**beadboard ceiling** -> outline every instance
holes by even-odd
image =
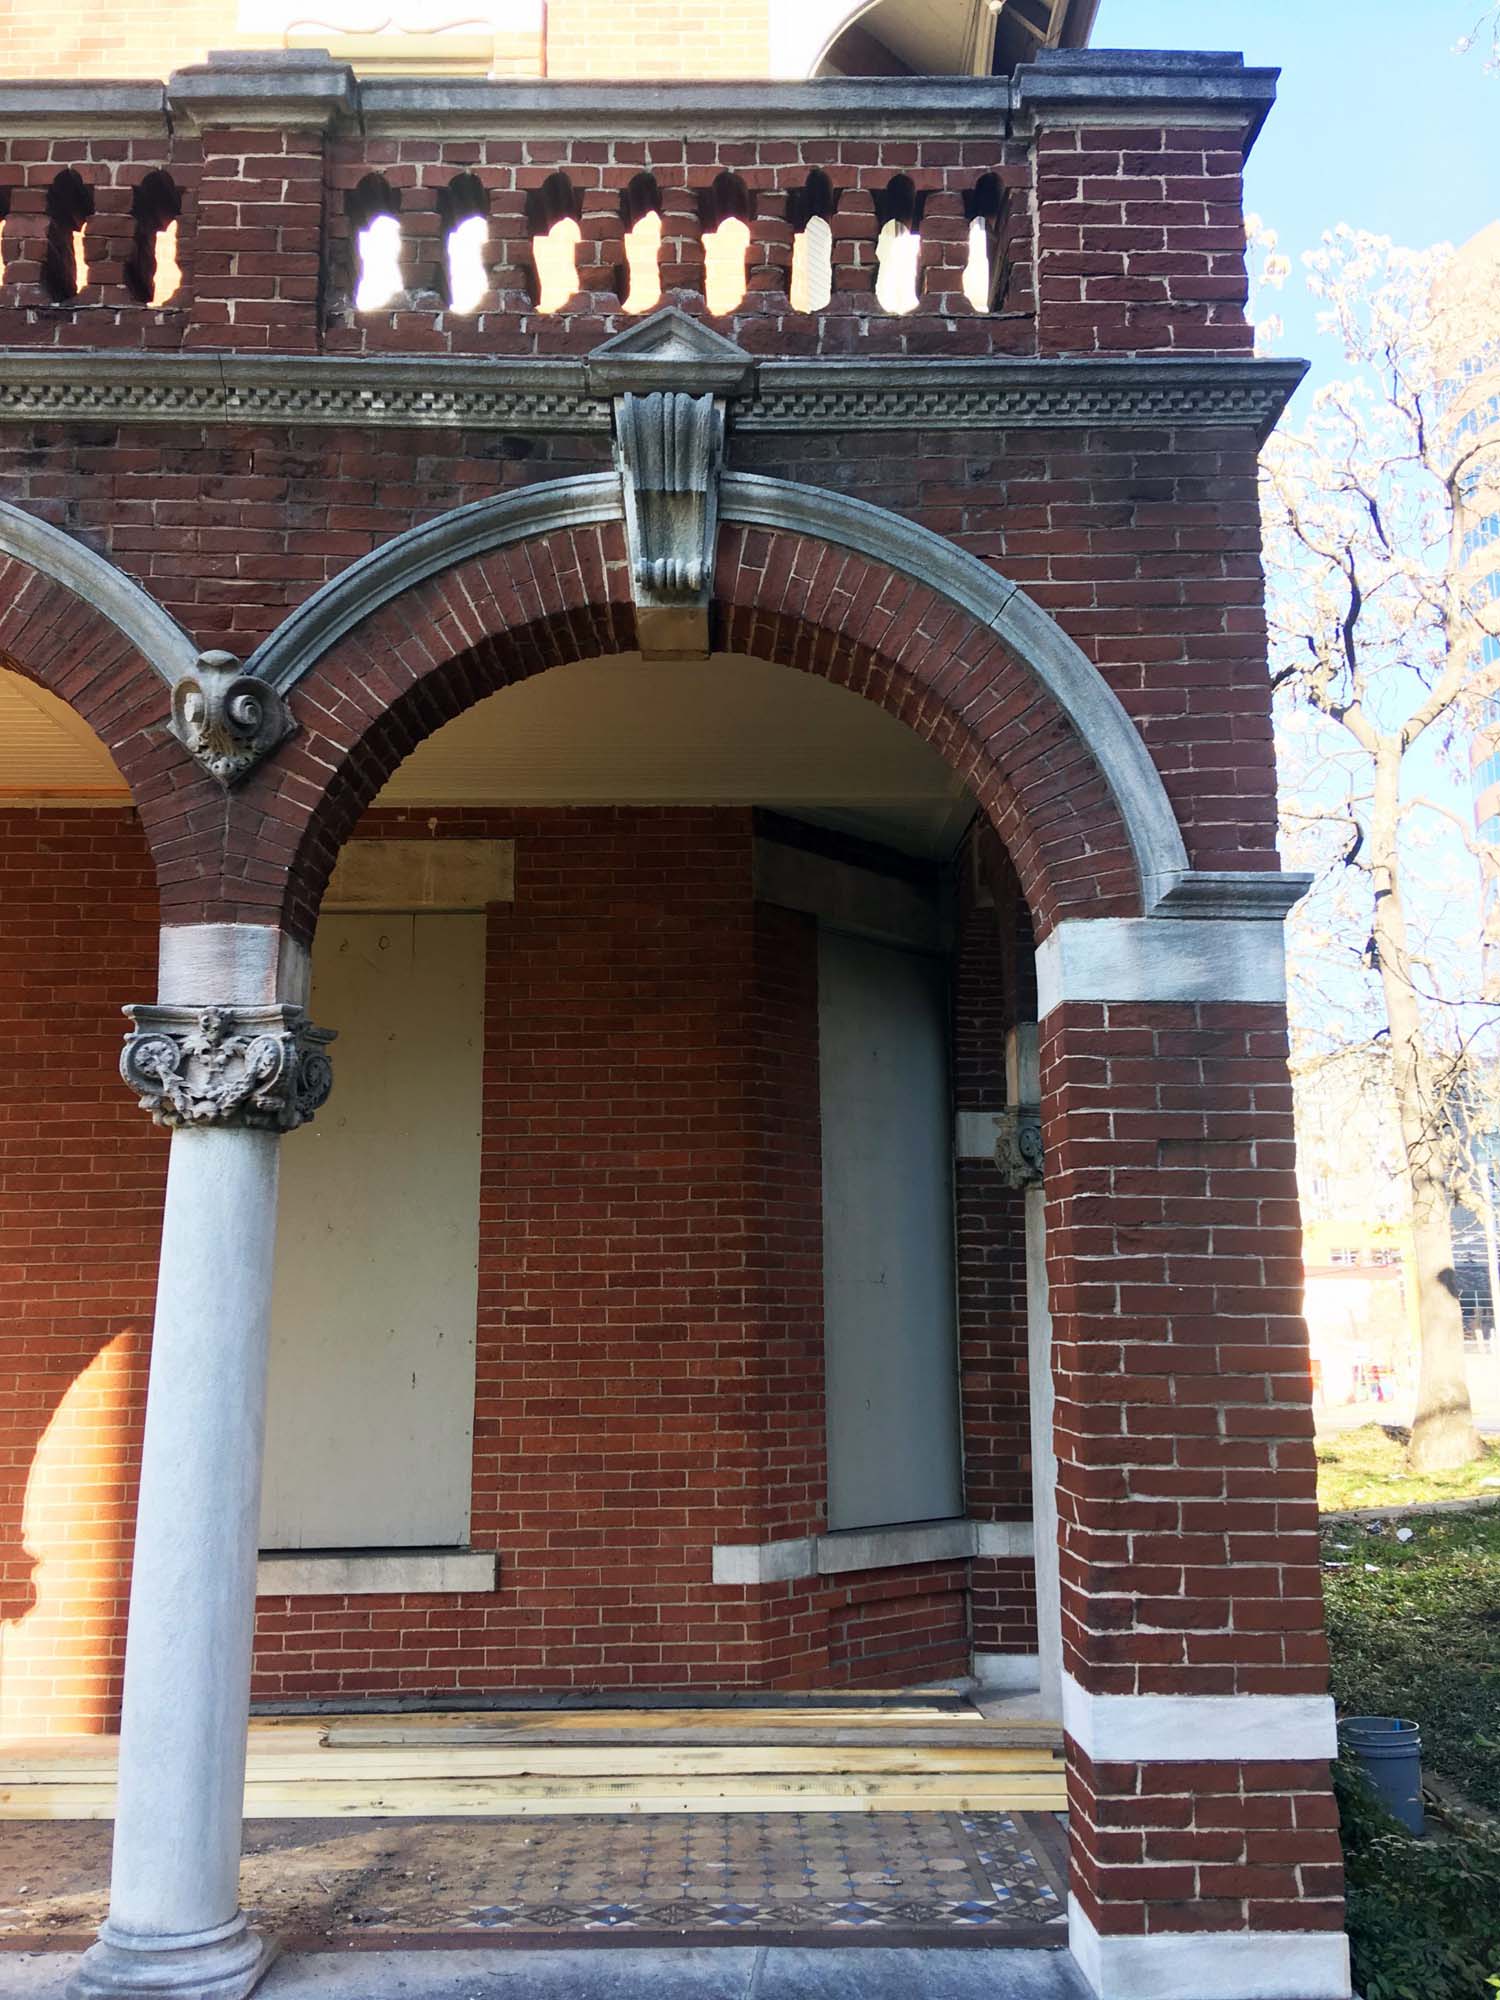
[[[759,804],[802,815],[926,856],[950,853],[973,810],[968,794],[945,763],[902,725],[855,695],[795,670],[733,655],[698,663],[648,662],[628,654],[550,670],[484,701],[423,743],[394,775],[379,803],[405,806],[583,804]],[[10,671],[0,671],[0,802],[118,803],[126,794],[111,759],[73,711]]]

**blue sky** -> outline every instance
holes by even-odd
[[[1246,203],[1279,233],[1280,246],[1295,262],[1340,220],[1415,247],[1465,239],[1500,214],[1500,73],[1486,74],[1479,50],[1459,56],[1453,46],[1474,24],[1484,0],[1103,0],[1092,42],[1098,48],[1217,48],[1242,52],[1248,64],[1281,67],[1278,101],[1248,162]],[[1277,351],[1310,357],[1318,375],[1336,373],[1342,356],[1314,330],[1314,305],[1294,280],[1266,302],[1286,323]]]

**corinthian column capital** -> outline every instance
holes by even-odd
[[[159,1125],[175,1128],[238,1126],[286,1133],[309,1120],[330,1094],[332,1073],[327,1047],[335,1032],[311,1026],[302,1007],[281,1005],[130,1005],[123,1010],[131,1022],[120,1060],[121,1075]]]

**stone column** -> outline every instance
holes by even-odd
[[[131,1589],[109,1916],[69,1989],[76,2000],[123,1994],[202,2000],[241,2000],[265,1970],[273,1948],[249,1929],[237,1902],[280,1134],[307,1120],[329,1093],[328,1033],[309,1026],[301,1005],[263,1002],[134,1006],[120,1068],[146,1110],[172,1130]],[[225,965],[261,957],[271,933],[245,940],[241,926],[221,926]]]

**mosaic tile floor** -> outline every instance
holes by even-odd
[[[848,1942],[1041,1944],[1065,1942],[1065,1833],[1053,1814],[876,1813],[724,1814],[543,1818],[253,1822],[248,1826],[241,1893],[255,1920],[303,1949],[337,1945],[568,1942],[671,1937]],[[0,1825],[0,1947],[86,1939],[104,1912],[110,1827],[73,1822]]]

